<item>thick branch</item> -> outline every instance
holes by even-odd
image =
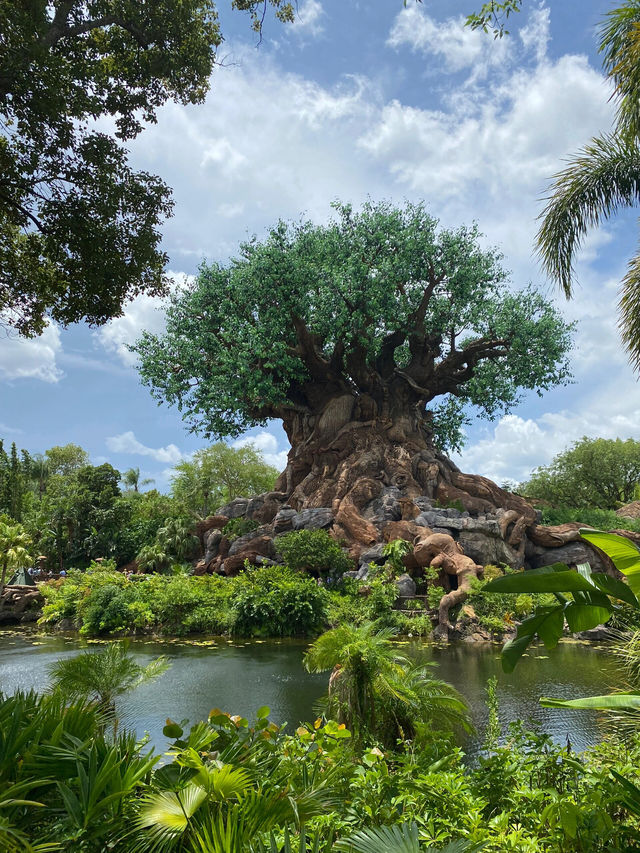
[[[473,375],[475,369],[479,362],[486,359],[494,359],[507,355],[509,341],[505,339],[497,339],[493,340],[482,338],[468,345],[462,350],[456,350],[449,353],[445,359],[435,366],[433,377],[434,394],[455,393],[461,385],[468,381]]]

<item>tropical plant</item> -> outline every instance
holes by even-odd
[[[633,500],[640,478],[640,442],[630,439],[626,440],[592,439],[585,437],[554,458],[550,465],[537,468],[528,482],[520,485],[520,493],[556,505],[581,508],[586,507],[614,510],[623,503]]]
[[[604,70],[614,86],[614,98],[617,102],[617,123],[612,133],[593,138],[555,177],[548,203],[541,217],[542,221],[537,237],[537,245],[545,270],[563,289],[568,298],[572,295],[575,280],[574,257],[589,229],[614,216],[621,208],[637,206],[640,196],[640,77],[638,73],[640,6],[636,0],[628,0],[608,12],[599,32],[599,49],[603,56]],[[626,274],[622,281],[619,308],[623,340],[635,367],[640,367],[640,256],[636,255],[629,260]]]
[[[405,567],[403,559],[413,548],[410,542],[403,539],[396,539],[385,544],[383,548],[383,555],[395,573],[400,573],[405,571]]]
[[[155,482],[153,478],[145,478],[140,481],[140,471],[139,467],[131,468],[126,470],[122,476],[122,481],[127,489],[132,490],[137,493],[140,487]]]
[[[49,666],[48,670],[54,689],[59,689],[68,697],[84,698],[94,702],[102,712],[112,717],[114,721],[114,732],[117,728],[117,718],[115,710],[115,699],[133,690],[139,685],[156,679],[170,668],[170,664],[166,656],[160,656],[145,666],[138,665],[133,656],[128,654],[128,642],[112,642],[100,651],[88,651],[74,657],[61,659]]]
[[[172,562],[171,556],[167,552],[162,544],[157,541],[152,544],[144,546],[137,555],[136,559],[139,568],[141,572],[157,572],[162,573],[168,571]]]
[[[2,598],[8,571],[27,567],[33,563],[33,558],[28,550],[32,543],[21,524],[15,523],[7,516],[0,516],[0,608],[2,604]]]
[[[483,843],[475,844],[465,840],[461,840],[449,843],[444,847],[430,845],[426,847],[420,844],[417,823],[390,826],[374,827],[363,829],[338,842],[333,849],[347,853],[477,853],[485,847]]]
[[[193,530],[193,524],[183,518],[167,518],[156,534],[156,542],[174,561],[182,561],[191,557],[198,545],[198,539]]]
[[[331,671],[325,710],[327,716],[341,721],[357,736],[377,736],[391,745],[399,738],[407,740],[413,737],[419,724],[428,723],[445,731],[460,726],[470,730],[468,710],[464,701],[454,688],[431,675],[432,665],[414,665],[394,648],[391,642],[396,630],[369,622],[358,626],[344,625],[324,633],[309,647],[304,657],[304,665],[311,672]]]
[[[278,554],[289,568],[299,571],[305,571],[321,574],[331,573],[340,577],[344,572],[354,569],[353,561],[339,543],[334,540],[326,530],[300,530],[286,533],[276,537],[275,544]]]

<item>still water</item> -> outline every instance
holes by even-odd
[[[172,668],[155,682],[142,686],[119,703],[119,713],[126,724],[141,736],[148,731],[153,744],[162,751],[168,745],[161,731],[167,717],[193,722],[205,718],[214,707],[252,719],[260,706],[269,705],[273,721],[297,725],[300,720],[314,719],[314,702],[327,690],[328,674],[312,675],[304,670],[301,659],[307,643],[299,641],[230,641],[200,638],[165,642],[137,639],[130,642],[130,650],[142,664],[163,653],[171,659]],[[403,652],[424,661],[435,661],[438,665],[434,674],[452,683],[464,695],[471,708],[477,733],[462,744],[470,756],[478,750],[487,713],[483,697],[487,678],[497,676],[501,720],[504,726],[515,719],[536,720],[556,742],[564,745],[569,737],[573,749],[580,750],[601,740],[606,729],[594,713],[541,708],[538,703],[539,696],[570,698],[604,692],[621,685],[621,676],[608,652],[585,644],[566,642],[550,653],[541,648],[531,651],[511,676],[502,673],[498,646],[461,644],[442,648],[413,640],[398,644]],[[29,635],[16,631],[0,631],[0,691],[9,694],[19,689],[45,690],[48,684],[47,667],[57,659],[77,653],[81,648],[100,648],[99,644],[87,644],[76,637]]]

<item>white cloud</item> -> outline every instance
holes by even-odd
[[[288,450],[284,450],[278,451],[278,441],[274,435],[265,431],[263,431],[257,434],[245,436],[233,442],[232,446],[236,448],[244,447],[248,445],[252,445],[256,448],[261,451],[265,462],[281,471],[286,467],[287,461]]]
[[[531,12],[526,26],[520,29],[519,36],[525,48],[534,52],[535,57],[538,62],[545,61],[548,44],[550,39],[550,8],[541,6]]]
[[[136,437],[133,431],[128,431],[119,435],[108,437],[106,443],[109,450],[115,453],[148,456],[159,462],[166,464],[175,464],[182,460],[186,455],[174,444],[170,444],[164,447],[156,448],[147,447],[140,442]]]
[[[35,379],[50,383],[57,383],[64,375],[56,363],[56,357],[62,353],[62,348],[59,329],[52,321],[38,338],[28,339],[10,333],[0,339],[0,380],[10,381],[20,379]]]
[[[320,35],[324,32],[323,18],[325,17],[325,13],[321,3],[317,0],[305,0],[299,4],[294,23],[288,26],[287,31],[292,31],[295,35],[316,37]]]
[[[137,356],[128,349],[128,345],[135,343],[143,331],[159,334],[165,329],[165,318],[164,311],[167,300],[143,294],[133,299],[125,308],[123,315],[110,321],[94,333],[94,337],[100,345],[109,352],[115,353],[123,364],[128,367],[135,366],[137,362]],[[169,271],[168,276],[173,280],[173,288],[181,288],[194,277]]]
[[[613,384],[608,389],[600,387],[595,393],[589,394],[575,409],[544,413],[536,419],[526,418],[511,414],[504,416],[487,436],[452,457],[462,469],[484,475],[499,483],[509,479],[521,482],[528,479],[533,469],[550,463],[555,456],[583,437],[612,439],[619,438],[640,440],[640,399],[633,381]]]
[[[445,64],[438,69],[451,73],[472,69],[472,80],[484,77],[490,68],[502,65],[508,57],[511,47],[509,40],[505,39],[495,42],[487,37],[481,30],[473,30],[465,25],[465,18],[461,16],[440,22],[429,16],[422,7],[413,4],[401,10],[395,20],[387,41],[388,45],[395,48],[401,48],[408,45],[414,52],[418,51],[431,57],[438,57]]]
[[[12,427],[0,421],[0,435],[24,435],[24,430],[17,428]]]

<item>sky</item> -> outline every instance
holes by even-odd
[[[614,110],[596,49],[597,27],[612,4],[598,0],[556,0],[547,4],[524,0],[522,14],[509,20],[510,34],[501,40],[464,28],[464,16],[480,7],[480,0],[382,0],[299,0],[297,22],[285,26],[269,17],[259,46],[246,16],[220,4],[224,40],[206,104],[185,106],[168,104],[159,111],[158,120],[129,145],[132,165],[160,175],[174,190],[175,213],[163,228],[163,244],[175,282],[194,275],[202,261],[226,262],[249,235],[263,235],[279,218],[328,221],[334,199],[359,205],[368,197],[396,202],[423,200],[446,227],[478,221],[486,246],[499,246],[515,289],[532,282],[554,300],[567,320],[577,321],[571,385],[538,396],[528,393],[514,410],[492,422],[475,420],[467,430],[466,446],[452,457],[464,471],[519,483],[581,436],[640,439],[640,389],[621,346],[617,328],[617,292],[628,258],[636,249],[638,225],[631,210],[588,236],[577,263],[579,285],[568,303],[544,276],[533,252],[536,225],[552,175],[590,138],[611,128]],[[49,326],[40,338],[32,339],[0,338],[0,437],[34,453],[71,441],[86,448],[94,465],[109,462],[121,471],[136,466],[162,490],[169,486],[171,467],[208,442],[187,431],[177,410],[157,405],[140,381],[128,346],[146,329],[159,332],[163,326],[162,301],[143,296],[128,305],[124,315],[101,328]],[[238,443],[253,441],[275,467],[284,468],[288,444],[279,422],[240,437]]]

